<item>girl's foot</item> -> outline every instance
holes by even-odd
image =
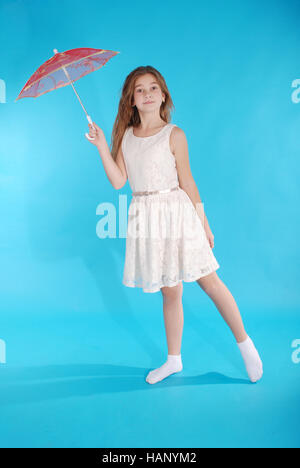
[[[246,368],[249,377],[252,382],[256,382],[262,378],[263,372],[263,365],[258,353],[255,347],[253,342],[249,336],[247,336],[246,340],[242,342],[237,344],[241,352]]]
[[[181,371],[183,367],[182,365],[181,354],[177,355],[168,355],[168,358],[166,362],[160,367],[152,371],[150,371],[146,378],[146,381],[151,384],[154,384],[162,380],[172,374]]]

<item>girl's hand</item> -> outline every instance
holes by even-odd
[[[214,248],[214,236],[211,231],[209,226],[207,224],[205,227],[205,232],[211,248]]]
[[[89,142],[98,147],[102,145],[105,140],[105,136],[103,131],[94,121],[93,123],[94,128],[95,126],[95,130],[93,129],[91,124],[88,124],[89,128],[89,136],[96,139],[91,141],[86,137]]]

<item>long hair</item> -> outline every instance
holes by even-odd
[[[113,158],[115,161],[121,144],[123,136],[128,126],[132,126],[136,127],[141,121],[136,106],[132,107],[133,103],[134,88],[137,78],[147,73],[151,73],[156,79],[162,91],[165,95],[165,101],[161,103],[160,112],[160,116],[166,123],[170,123],[170,115],[175,106],[174,106],[168,89],[165,80],[158,70],[149,65],[147,66],[140,66],[133,70],[126,78],[123,85],[118,111],[113,127],[111,145],[110,151]]]

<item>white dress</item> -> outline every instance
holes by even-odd
[[[122,139],[122,149],[130,186],[133,192],[155,191],[178,187],[178,189],[164,193],[141,195],[133,195],[128,210],[128,216],[125,259],[122,284],[129,287],[142,287],[144,292],[153,293],[159,291],[163,286],[173,287],[182,281],[191,282],[216,270],[220,267],[211,249],[200,218],[191,200],[185,191],[179,187],[176,160],[170,149],[170,136],[172,129],[177,125],[168,123],[156,135],[145,137],[138,137],[134,135],[132,126],[127,128]]]

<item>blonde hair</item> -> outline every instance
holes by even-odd
[[[165,96],[165,101],[161,103],[160,112],[160,116],[166,123],[170,123],[170,115],[175,106],[174,106],[168,89],[165,80],[158,70],[149,65],[147,66],[140,66],[133,70],[126,78],[123,85],[118,111],[113,127],[110,152],[115,161],[121,144],[124,133],[129,126],[138,126],[141,121],[136,106],[132,107],[133,103],[134,88],[137,78],[148,73],[152,74],[155,78]]]

